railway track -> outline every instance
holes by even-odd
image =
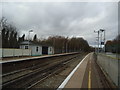
[[[6,74],[3,75],[3,78],[8,76],[9,77],[11,75],[13,75],[17,73],[24,72],[25,70],[28,71],[26,70],[30,71],[30,72],[20,76],[7,81],[3,82],[3,89],[8,88],[21,88],[28,89],[32,87],[38,83],[45,79],[51,75],[65,68],[66,66],[64,65],[70,62],[70,61],[78,57],[78,55],[74,55],[69,57],[64,58],[60,58],[60,59],[64,59],[65,60],[61,60],[57,62],[50,64],[52,62],[48,63],[45,63],[41,65],[38,65],[33,67],[20,70],[16,71]]]
[[[60,57],[54,58],[53,57],[51,61],[51,59],[47,60],[44,60],[46,62],[42,62],[43,60],[40,60],[42,61],[38,63],[30,66],[26,68],[26,67],[23,69],[16,70],[11,72],[11,71],[2,75],[1,77],[4,78],[7,78],[8,75],[9,77],[12,76],[12,78],[14,74],[15,76],[15,77],[19,74],[20,75],[28,73],[35,69],[39,67],[41,67],[41,68],[50,64],[54,62],[57,62],[65,59],[69,57],[74,57],[72,56],[63,56],[65,57],[62,57],[58,58]],[[3,78],[3,82],[5,82],[5,81]],[[9,68],[11,68],[10,66]],[[5,70],[4,68],[3,70]],[[38,61],[39,61],[39,60],[38,59]]]

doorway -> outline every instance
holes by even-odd
[[[48,54],[48,47],[46,46],[42,46],[42,55]]]

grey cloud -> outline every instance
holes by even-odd
[[[117,33],[117,19],[118,21],[117,14],[117,3],[111,2],[112,3],[98,2],[99,3],[91,2],[86,3],[82,2],[77,2],[69,3],[71,2],[64,3],[66,2],[56,3],[52,3],[54,2],[48,3],[50,2],[44,3],[41,2],[37,3],[35,2],[31,3],[27,3],[23,2],[25,3],[4,3],[2,4],[3,8],[3,16],[5,16],[8,20],[9,21],[16,25],[20,32],[20,34],[25,33],[27,34],[28,30],[33,29],[35,34],[36,33],[37,33],[39,37],[43,36],[45,37],[49,35],[56,35],[75,36],[83,36],[87,41],[88,39],[89,44],[94,44],[95,40],[95,35],[93,32],[94,30],[98,30],[101,28],[102,28],[106,29],[107,35],[106,34],[107,39],[112,39],[117,35],[114,33]]]

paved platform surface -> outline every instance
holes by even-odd
[[[95,88],[110,88],[106,80],[104,75],[97,64],[95,60],[96,60],[95,55],[94,53],[89,53],[76,67],[64,81],[59,87],[60,88],[90,88],[88,89]]]
[[[64,53],[58,54],[46,55],[38,56],[34,56],[20,57],[14,57],[8,58],[0,59],[0,64],[3,63],[16,62],[27,60],[34,59],[45,58],[49,57],[47,58],[51,57],[60,56],[66,55],[79,53],[77,52],[74,52],[70,53]]]

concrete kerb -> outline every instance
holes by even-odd
[[[16,59],[3,61],[0,61],[0,65],[2,63],[3,64],[4,63],[17,62],[30,60],[44,58],[55,57],[59,56],[70,55],[78,53],[79,52],[74,52],[72,53],[65,53],[59,54],[47,55],[39,56],[26,58]]]

